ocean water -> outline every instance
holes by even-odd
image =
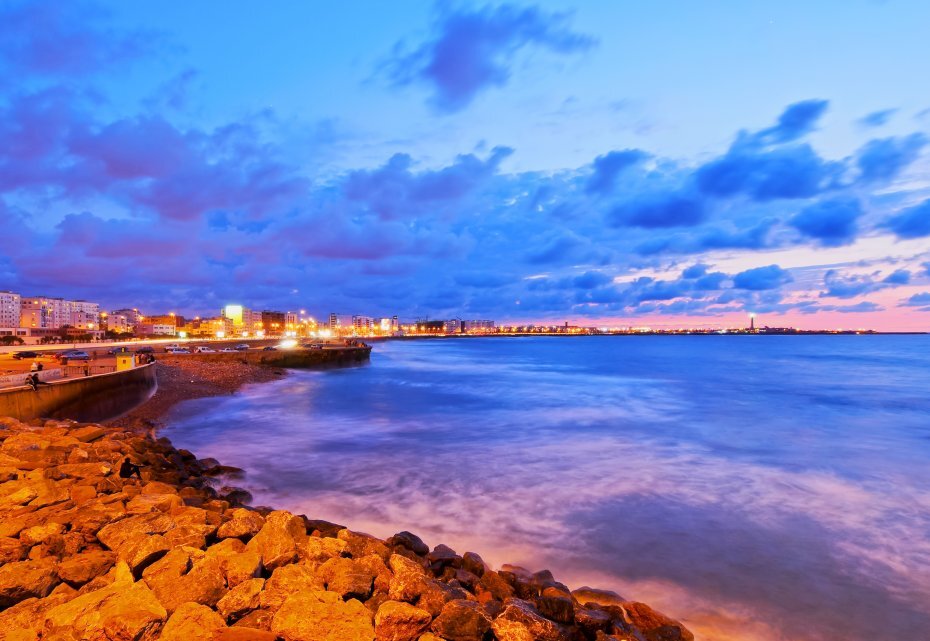
[[[369,366],[318,372],[294,372],[281,381],[248,387],[235,396],[189,401],[173,410],[166,433],[176,445],[248,470],[245,482],[257,501],[337,522],[384,537],[408,528],[432,545],[446,543],[461,553],[473,549],[494,565],[510,561],[535,570],[548,568],[570,586],[596,585],[648,603],[687,624],[704,641],[915,641],[930,639],[930,336],[686,336],[678,337],[546,337],[397,341],[376,344]]]

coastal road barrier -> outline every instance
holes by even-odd
[[[23,386],[26,375],[30,376],[34,373],[38,373],[40,381],[49,382],[63,378],[65,375],[61,368],[51,368],[36,372],[30,371],[23,371],[7,374],[0,376],[0,388]]]
[[[209,363],[238,363],[271,367],[300,369],[352,365],[370,360],[371,346],[364,347],[344,347],[321,349],[282,349],[274,351],[254,350],[235,352],[223,352],[156,355],[158,361],[169,364],[175,359],[192,360]]]
[[[129,370],[68,378],[57,380],[34,390],[30,387],[19,387],[0,390],[0,416],[9,416],[22,421],[29,421],[38,418],[67,418],[79,421],[104,421],[118,416],[132,409],[149,398],[157,388],[155,364],[147,364]]]

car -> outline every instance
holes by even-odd
[[[91,356],[86,351],[80,350],[71,350],[63,352],[58,357],[62,359],[75,360],[81,360],[86,361],[91,359]]]
[[[240,351],[246,351],[250,349],[250,346],[247,344],[240,344],[235,347],[235,350]]]
[[[188,349],[179,347],[177,348],[170,348],[166,349],[166,353],[173,354],[189,354],[192,352]]]
[[[212,348],[208,346],[198,346],[194,348],[194,353],[214,353],[217,351]]]
[[[273,346],[266,346],[262,348],[262,351],[277,351],[277,348]]]
[[[138,354],[153,354],[155,350],[152,347],[148,346],[143,346],[136,350],[137,355]]]
[[[181,347],[179,344],[176,343],[170,344],[164,346],[165,352],[169,352],[171,350],[176,349],[180,349]]]
[[[239,351],[236,349],[227,347],[220,350],[220,352],[225,353],[236,353]]]
[[[308,345],[307,346],[308,349],[323,349],[323,344],[319,343],[312,343]]]
[[[114,355],[122,353],[127,353],[130,351],[128,347],[124,346],[113,347],[106,352],[110,355]]]
[[[19,360],[26,359],[32,359],[40,357],[40,354],[34,351],[20,351],[12,353],[12,358]]]

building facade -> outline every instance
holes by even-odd
[[[6,291],[0,291],[0,327],[9,328],[18,328],[21,324],[21,296],[15,293]]]

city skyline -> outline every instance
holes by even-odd
[[[0,8],[0,102],[0,208],[10,242],[0,248],[0,290],[99,301],[102,310],[133,306],[191,315],[245,301],[256,309],[312,309],[319,318],[334,309],[377,316],[493,318],[502,323],[565,322],[584,326],[743,327],[752,312],[772,326],[925,331],[930,325],[930,104],[919,86],[929,8],[918,3],[781,3],[776,7],[673,3],[670,8],[609,2],[354,4],[350,7],[282,5],[269,12],[239,1],[217,8],[170,2],[151,7],[108,2],[50,5],[19,1]]]

